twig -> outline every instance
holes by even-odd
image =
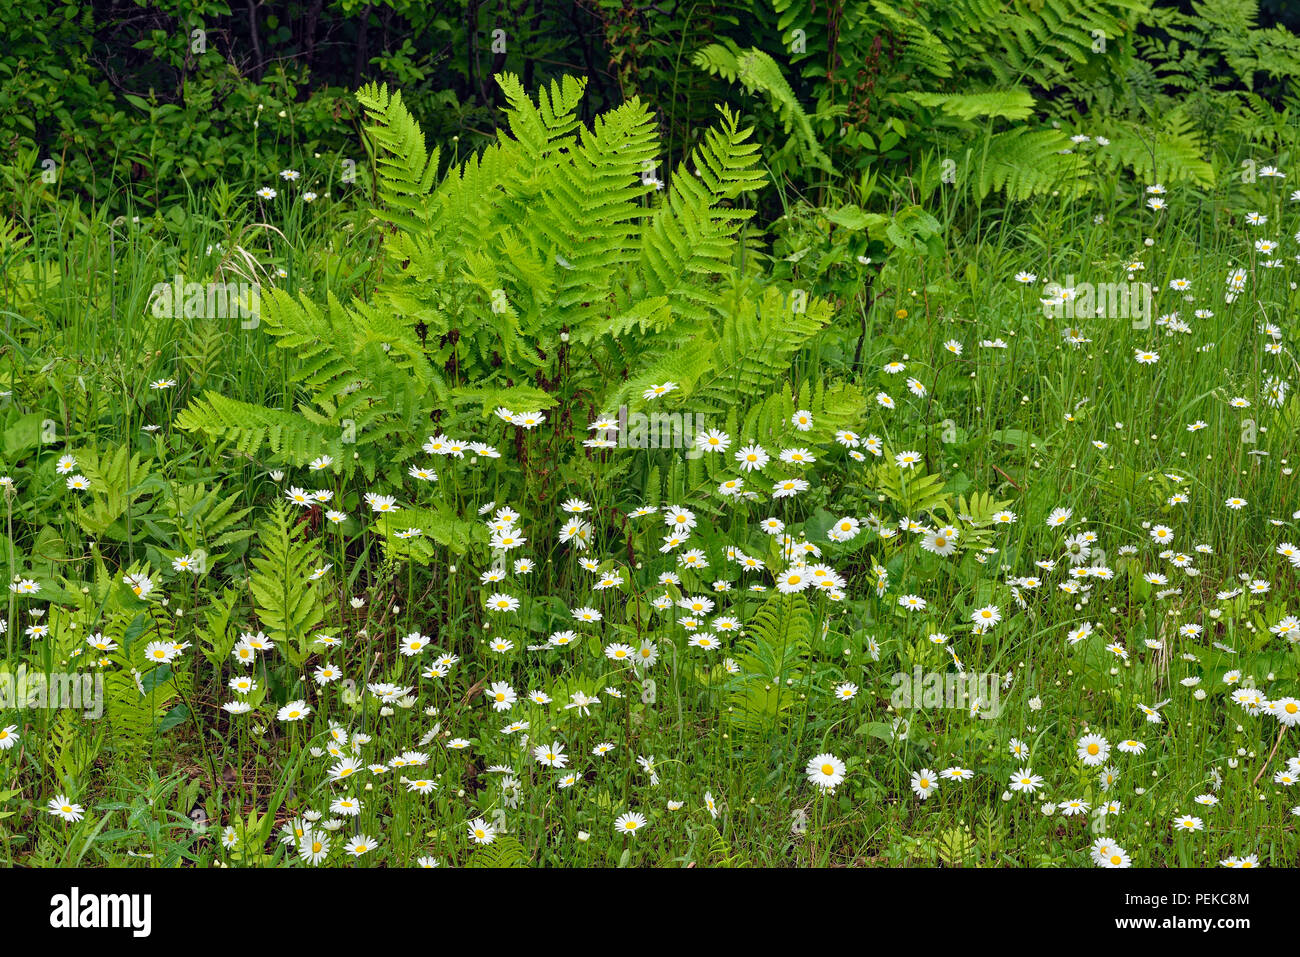
[[[1019,485],[1004,471],[1000,467],[991,464],[991,467],[1005,478],[1008,482],[1019,491],[1021,490]]]
[[[1276,754],[1284,736],[1287,727],[1284,723],[1280,728],[1278,737],[1267,760],[1263,764],[1252,782],[1252,787],[1256,786],[1260,778],[1271,762]]]

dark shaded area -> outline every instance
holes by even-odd
[[[931,117],[909,115],[895,93],[919,89],[967,92],[1024,84],[1048,119],[1100,110],[1139,119],[1157,96],[1191,98],[1211,83],[1216,91],[1247,89],[1279,103],[1288,79],[1261,67],[1249,81],[1204,44],[1182,42],[1183,60],[1150,67],[1146,39],[1173,42],[1159,20],[1135,25],[1118,13],[1106,51],[1081,63],[1060,53],[1059,33],[1024,39],[1034,58],[1059,58],[1057,67],[1016,61],[991,44],[962,48],[987,22],[969,20],[979,0],[947,4],[926,0],[901,6],[963,61],[946,82],[916,71],[917,31],[846,0],[720,0],[716,2],[602,0],[104,0],[15,0],[0,7],[0,183],[20,192],[52,163],[59,186],[98,201],[127,185],[140,203],[152,206],[216,181],[248,183],[305,155],[345,156],[358,150],[356,87],[372,79],[400,88],[431,142],[456,143],[461,157],[494,135],[502,103],[493,74],[516,72],[531,91],[566,73],[586,77],[585,120],[636,94],[652,106],[660,121],[669,169],[687,154],[721,102],[742,109],[768,145],[794,139],[800,125],[748,79],[703,69],[691,59],[709,45],[725,41],[772,56],[795,101],[812,118],[802,137],[826,144],[829,161],[812,164],[796,149],[780,146],[776,166],[795,191],[821,190],[836,177],[913,159],[917,149],[891,123],[930,129]],[[1260,0],[1259,26],[1300,29],[1300,0]],[[1075,35],[1088,37],[1087,19],[1106,2],[1072,0]],[[1027,12],[1028,20],[1047,16],[1040,3],[1007,4],[995,9]],[[1196,11],[1190,0],[1157,3],[1156,14]],[[1198,105],[1197,119],[1211,131],[1223,118]]]

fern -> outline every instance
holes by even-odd
[[[899,68],[910,74],[923,73],[940,80],[953,76],[953,53],[921,18],[880,0],[873,0],[859,15],[861,26],[884,30],[892,34],[900,48]]]
[[[1090,166],[1068,150],[1070,145],[1068,137],[1056,129],[1031,130],[1024,127],[1016,127],[985,136],[979,145],[965,154],[958,180],[969,183],[973,197],[980,199],[995,191],[1003,191],[1010,199],[1027,199],[1036,194],[1058,190],[1069,195],[1083,190]]]
[[[141,512],[148,509],[148,489],[144,482],[149,475],[149,466],[143,462],[140,453],[134,453],[124,444],[111,453],[95,454],[89,451],[79,456],[79,467],[90,483],[91,501],[89,505],[78,503],[75,507],[76,518],[81,527],[95,537],[108,537],[123,540],[127,537],[125,518],[131,511]]]
[[[86,722],[73,710],[64,708],[57,711],[57,715],[49,729],[45,747],[45,766],[51,769],[65,791],[77,791],[81,789],[82,778],[93,764],[103,744],[102,727],[93,734],[85,734]]]
[[[990,64],[997,82],[1005,84],[1030,82],[1048,90],[1071,76],[1072,72],[1093,62],[1108,49],[1118,48],[1120,39],[1130,31],[1130,17],[1149,9],[1149,0],[1044,0],[1037,5],[1019,4],[1009,6],[985,23],[985,32],[999,38],[1004,52],[1001,57],[990,58]]]
[[[387,84],[379,85],[371,83],[358,91],[357,98],[371,122],[365,130],[375,146],[374,159],[376,165],[379,196],[387,208],[388,220],[410,227],[418,225],[426,211],[425,197],[433,185],[438,170],[439,150],[435,148],[431,155],[426,148],[424,135],[402,100],[400,90],[389,93]]]
[[[765,94],[788,134],[793,133],[797,138],[802,156],[810,164],[829,172],[833,169],[830,159],[823,151],[813,131],[811,122],[775,60],[768,53],[756,48],[742,50],[732,41],[726,40],[720,44],[711,44],[693,54],[692,63],[711,74],[720,76],[731,82],[739,82],[747,91]]]
[[[784,721],[802,689],[807,659],[813,634],[813,618],[807,599],[801,594],[771,596],[749,622],[737,659],[742,673],[737,686],[730,694],[729,720],[738,727],[760,733]]]
[[[234,611],[240,597],[238,590],[233,588],[225,588],[218,594],[214,594],[209,604],[201,610],[204,624],[200,628],[201,643],[199,647],[203,655],[214,668],[220,669],[228,659],[238,639],[237,629],[233,627]]]
[[[308,579],[323,562],[319,547],[314,539],[301,536],[293,522],[289,504],[276,500],[268,517],[257,527],[258,553],[253,559],[249,587],[258,619],[266,633],[283,651],[288,661],[299,668],[307,656],[310,637],[329,617],[333,604],[323,586]]]
[[[468,868],[490,868],[494,869],[513,868],[521,868],[527,866],[527,854],[522,844],[515,838],[509,835],[498,835],[491,843],[483,846],[474,851],[463,865]]]
[[[1126,102],[1130,117],[1143,119],[1176,110],[1195,125],[1197,134],[1214,138],[1225,128],[1270,145],[1289,136],[1276,107],[1294,95],[1294,77],[1300,74],[1300,39],[1279,27],[1269,30],[1258,29],[1258,0],[1198,0],[1187,13],[1179,8],[1159,7],[1150,12],[1149,32],[1137,37],[1136,48],[1142,59],[1131,84],[1135,89]]]
[[[1018,88],[1013,88],[1006,90],[963,94],[923,93],[904,93],[905,98],[924,106],[940,108],[945,114],[966,120],[973,120],[979,118],[1003,118],[1015,120],[1027,119],[1033,114],[1034,98],[1028,91]]]
[[[381,516],[376,525],[377,530],[383,535],[386,554],[395,557],[412,557],[426,563],[436,557],[430,541],[443,545],[453,554],[464,554],[473,543],[485,544],[488,536],[481,526],[461,519],[445,505],[431,508],[407,508],[395,514]],[[419,537],[399,537],[399,533],[408,533],[413,529],[419,529]]]
[[[586,83],[566,77],[529,96],[515,75],[497,78],[507,104],[504,125],[494,143],[437,179],[423,136],[398,95],[372,86],[361,90],[385,233],[386,268],[369,302],[314,301],[275,290],[263,297],[261,329],[282,349],[293,352],[299,372],[295,395],[275,409],[205,391],[180,414],[179,426],[226,445],[230,453],[299,467],[324,454],[345,477],[357,471],[400,485],[409,461],[433,431],[455,429],[502,407],[516,411],[549,410],[557,429],[581,429],[573,410],[605,411],[638,401],[648,385],[671,381],[703,408],[724,415],[761,402],[778,389],[798,355],[812,348],[832,316],[829,302],[802,298],[796,311],[781,289],[758,289],[741,275],[742,231],[753,213],[751,198],[766,181],[752,132],[726,107],[664,183],[656,167],[660,151],[654,114],[635,96],[587,124],[578,119]],[[482,546],[482,535],[435,500],[382,518],[375,526],[388,558],[426,562]],[[773,66],[758,58],[744,61],[764,77]],[[584,457],[573,468],[591,468]]]
[[[735,303],[717,336],[708,372],[696,390],[698,399],[712,409],[723,411],[752,403],[755,397],[769,393],[776,382],[786,376],[796,355],[830,322],[832,314],[829,304],[823,301],[783,295],[779,289],[769,288],[757,305],[745,298]]]
[[[1141,180],[1149,182],[1189,182],[1202,187],[1212,186],[1215,178],[1212,164],[1205,159],[1206,148],[1185,110],[1175,110],[1165,116],[1159,126],[1139,126],[1134,123],[1117,121],[1110,125],[1111,143],[1099,153],[1104,168],[1125,167]]]
[[[713,868],[735,868],[749,866],[750,862],[739,852],[734,850],[714,824],[706,823],[699,833],[698,845],[701,849],[700,861],[705,866]]]
[[[738,226],[753,215],[752,211],[723,207],[722,201],[733,201],[758,187],[765,178],[756,168],[758,145],[747,142],[752,131],[739,129],[737,116],[723,108],[721,128],[708,129],[700,145],[692,153],[690,167],[679,167],[672,180],[667,201],[657,209],[643,238],[640,264],[650,296],[664,295],[674,315],[703,323],[722,318],[718,297],[705,280],[714,274],[728,272]]]
[[[149,756],[151,742],[157,737],[160,720],[177,693],[174,683],[170,678],[159,680],[159,672],[166,669],[156,669],[147,674],[148,683],[127,672],[111,672],[104,676],[105,710],[111,732],[110,747],[117,753],[136,763]]]
[[[279,346],[297,356],[299,383],[310,392],[313,401],[300,403],[296,413],[272,409],[225,397],[210,391],[190,404],[178,418],[178,427],[232,443],[235,452],[252,457],[265,450],[283,462],[299,466],[322,454],[329,454],[346,474],[359,466],[372,478],[381,465],[398,465],[413,453],[394,453],[424,432],[427,397],[448,395],[443,377],[430,364],[413,332],[379,310],[358,302],[348,311],[331,298],[328,312],[307,301],[276,290],[263,299],[263,325]]]
[[[241,526],[252,508],[237,509],[236,505],[244,495],[238,491],[222,498],[220,484],[210,490],[201,485],[181,485],[173,487],[172,494],[162,498],[162,506],[167,516],[155,515],[155,520],[160,527],[171,527],[177,551],[189,552],[201,547],[208,553],[207,560],[211,562],[223,557],[218,550],[246,540],[253,535],[253,530]]]
[[[186,431],[201,431],[210,437],[231,443],[234,451],[250,458],[255,456],[265,448],[280,460],[293,465],[303,465],[325,451],[342,458],[342,430],[326,428],[317,423],[308,422],[294,413],[271,409],[209,391],[185,408],[176,419],[178,427]]]

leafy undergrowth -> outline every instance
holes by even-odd
[[[587,127],[577,119],[583,83],[559,82],[532,99],[507,75],[508,135],[446,175],[399,96],[371,86],[360,93],[377,179],[374,211],[305,196],[311,175],[288,170],[258,197],[278,236],[249,218],[212,220],[194,208],[179,233],[158,222],[88,222],[63,252],[85,268],[64,274],[15,227],[0,231],[10,276],[3,418],[5,557],[10,571],[0,723],[0,840],[7,863],[227,865],[1190,866],[1293,864],[1297,854],[1300,694],[1293,461],[1300,410],[1293,392],[1297,200],[1281,170],[1204,195],[1123,181],[1080,197],[1040,196],[975,241],[940,236],[957,211],[794,210],[776,240],[803,253],[769,257],[746,204],[765,182],[748,129],[727,110],[666,184],[651,171],[660,148],[649,108],[634,99]],[[262,294],[253,320],[154,308],[173,272],[217,283],[249,272]]]

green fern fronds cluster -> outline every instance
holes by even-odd
[[[346,475],[358,466],[372,479],[382,463],[391,468],[411,457],[410,443],[425,434],[429,399],[447,396],[447,387],[439,371],[430,363],[412,329],[382,311],[358,302],[347,310],[331,297],[326,308],[277,290],[263,298],[263,327],[280,348],[293,352],[298,366],[298,382],[311,396],[293,411],[273,409],[207,391],[178,416],[178,426],[230,444],[232,451],[252,458],[266,453],[281,462],[300,466],[326,453]]]
[[[1095,173],[1126,169],[1140,179],[1210,185],[1215,172],[1188,115],[1163,114],[1159,123],[1121,125],[1112,138],[1113,148],[1095,153],[1099,167],[1072,149],[1069,137],[1036,117],[1042,93],[1114,83],[1132,61],[1133,45],[1174,44],[1176,55],[1201,57],[1200,75],[1209,75],[1209,60],[1192,50],[1198,38],[1194,30],[1179,31],[1179,18],[1164,18],[1173,39],[1157,40],[1136,35],[1137,26],[1151,11],[1151,0],[1052,0],[1010,4],[997,0],[931,0],[905,5],[872,0],[828,7],[785,0],[771,0],[790,65],[823,86],[820,77],[865,61],[874,64],[871,94],[853,107],[880,121],[913,113],[908,123],[925,132],[924,142],[940,157],[957,163],[956,180],[976,202],[997,191],[1016,201],[1052,191],[1070,196],[1091,188]],[[1264,37],[1248,31],[1256,10],[1253,0],[1214,0],[1212,14],[1234,20],[1232,56],[1243,74],[1282,74],[1293,62],[1293,36]],[[734,47],[711,43],[696,55],[697,65],[728,78],[736,76]],[[1167,72],[1185,77],[1186,63]],[[958,77],[951,66],[956,62],[965,66]],[[821,117],[835,115],[822,104]],[[1153,129],[1145,135],[1131,135],[1145,127]]]
[[[832,305],[802,291],[761,284],[752,275],[753,253],[742,243],[755,192],[766,182],[753,132],[725,107],[672,174],[658,168],[660,145],[655,115],[636,97],[584,124],[578,117],[586,82],[569,76],[529,96],[516,76],[497,77],[508,107],[496,142],[437,178],[438,160],[398,94],[372,84],[357,94],[368,115],[366,134],[385,233],[383,277],[367,301],[314,300],[277,290],[263,296],[261,330],[296,359],[298,393],[274,409],[206,391],[181,412],[178,424],[259,463],[301,466],[327,455],[330,470],[404,485],[406,464],[431,434],[459,429],[482,436],[482,420],[497,410],[547,411],[578,455],[572,469],[590,468],[581,451],[589,416],[643,406],[648,387],[672,382],[671,396],[654,406],[671,412],[687,403],[696,414],[776,416],[766,398],[781,393],[792,368],[832,320]],[[433,497],[375,522],[388,558],[430,562],[441,549],[457,555],[483,545],[482,530],[452,515],[435,486]],[[278,590],[272,607],[268,591],[258,599],[287,637],[302,630],[290,596]],[[781,71],[770,58],[741,55],[736,74],[777,89]],[[777,90],[793,128],[811,132],[785,86]],[[833,391],[827,410],[853,404],[843,384]],[[254,593],[283,587],[265,567]],[[264,550],[283,537],[272,527],[259,534]],[[849,420],[837,412],[826,424]]]

